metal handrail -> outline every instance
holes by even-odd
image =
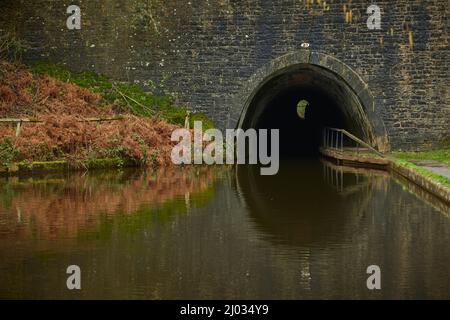
[[[324,147],[331,148],[343,151],[344,147],[343,139],[344,141],[344,135],[346,136],[355,142],[365,147],[379,156],[384,158],[386,156],[380,152],[361,139],[350,133],[344,129],[325,127],[324,130],[323,137]]]

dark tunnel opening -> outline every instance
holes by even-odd
[[[244,116],[241,128],[268,129],[280,129],[280,156],[317,156],[321,145],[323,128],[328,127],[344,129],[365,140],[370,133],[370,125],[364,113],[363,108],[357,96],[345,81],[334,73],[321,67],[307,64],[301,64],[284,69],[272,76],[259,87],[253,97]]]

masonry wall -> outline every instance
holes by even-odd
[[[447,0],[420,1],[416,0],[376,1],[382,12],[382,30],[368,30],[366,9],[374,1],[250,0],[140,0],[60,0],[5,0],[0,3],[0,32],[11,32],[27,40],[33,47],[23,56],[26,63],[42,60],[64,63],[74,70],[93,70],[121,80],[133,81],[152,90],[172,95],[178,102],[206,113],[221,127],[226,126],[231,102],[252,75],[278,57],[299,50],[302,42],[309,42],[311,49],[337,58],[356,71],[368,85],[377,102],[377,111],[385,124],[392,148],[419,149],[439,146],[450,141],[449,70],[450,66],[449,29],[448,19],[450,8]],[[67,8],[71,4],[80,5],[82,12],[82,29],[71,31],[66,28]]]

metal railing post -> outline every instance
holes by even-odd
[[[331,148],[335,149],[334,146],[334,141],[335,131],[331,131]]]
[[[326,127],[324,129],[324,140],[325,148],[329,148],[337,150],[343,152],[344,150],[344,136],[347,136],[354,144],[350,143],[349,146],[355,144],[356,152],[359,156],[360,150],[360,145],[366,148],[381,157],[385,157],[385,155],[378,151],[373,147],[364,141],[343,129],[339,129]]]
[[[327,129],[327,143],[326,147],[329,148],[329,139],[330,131],[331,130]]]

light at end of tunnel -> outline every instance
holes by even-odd
[[[297,104],[297,114],[300,118],[304,120],[305,119],[306,109],[309,105],[309,102],[306,100],[300,100]]]

